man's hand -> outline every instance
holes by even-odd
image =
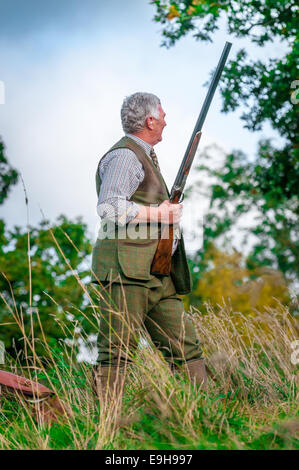
[[[174,204],[169,201],[170,200],[166,200],[157,207],[143,206],[140,205],[140,210],[136,217],[134,218],[132,222],[160,222],[164,224],[175,224],[179,223],[182,215],[183,204]]]
[[[179,223],[182,215],[183,204],[174,204],[169,201],[170,200],[166,200],[161,204],[159,205],[158,210],[158,221],[164,224],[172,224]]]

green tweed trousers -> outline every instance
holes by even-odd
[[[171,277],[155,277],[153,280],[134,284],[127,284],[102,282],[100,289],[101,296],[99,309],[98,360],[98,364],[105,365],[115,365],[130,362],[139,343],[142,332],[146,334],[147,338],[159,349],[166,360],[172,365],[179,365],[186,361],[202,358],[202,350],[192,322],[185,313],[183,302],[177,294]]]

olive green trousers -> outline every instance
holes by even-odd
[[[99,320],[99,331],[97,344],[98,348],[98,364],[107,365],[121,365],[132,360],[132,355],[136,350],[142,336],[151,341],[161,352],[170,365],[180,364],[189,360],[202,358],[202,350],[192,322],[185,312],[182,300],[176,293],[171,277],[155,277],[154,283],[150,281],[137,284],[124,284],[103,282],[99,292],[101,293]]]

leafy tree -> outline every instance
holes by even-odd
[[[277,301],[284,303],[289,303],[290,297],[287,284],[281,272],[270,268],[260,267],[253,269],[249,269],[242,254],[236,251],[232,253],[227,253],[210,243],[206,248],[204,255],[201,261],[201,273],[196,279],[194,275],[195,284],[192,292],[185,300],[185,306],[193,305],[200,308],[201,312],[207,312],[207,303],[216,308],[224,302],[230,305],[233,312],[240,312],[247,315],[254,314],[255,310],[262,312],[267,308],[277,308]],[[273,292],[275,292],[275,298],[273,298]]]
[[[10,166],[4,154],[5,149],[4,144],[0,137],[0,206],[7,197],[12,186],[17,183],[18,179],[18,172]]]
[[[47,221],[41,222],[37,228],[31,227],[28,233],[19,227],[15,227],[12,231],[6,231],[4,221],[0,221],[0,269],[1,273],[0,282],[0,338],[4,343],[7,352],[12,356],[27,349],[19,323],[24,324],[24,332],[27,337],[34,341],[36,352],[42,356],[47,353],[41,346],[42,333],[38,319],[40,319],[47,341],[51,344],[61,338],[65,339],[76,335],[77,328],[83,327],[87,333],[92,330],[91,323],[86,318],[89,314],[90,304],[80,283],[88,279],[90,274],[89,257],[91,250],[91,245],[86,235],[86,226],[79,217],[73,222],[61,215],[52,227]],[[34,339],[32,336],[34,330]]]
[[[285,47],[286,53],[283,58],[269,57],[262,60],[252,60],[244,49],[237,51],[235,59],[228,62],[220,86],[223,102],[222,112],[233,111],[242,106],[242,118],[245,127],[254,132],[261,129],[264,123],[268,123],[282,137],[283,143],[278,149],[273,145],[270,139],[264,139],[259,143],[255,160],[250,160],[242,151],[235,151],[225,157],[222,166],[216,169],[203,165],[198,167],[199,172],[205,172],[213,178],[210,190],[210,210],[205,223],[205,248],[219,237],[230,233],[244,214],[252,213],[255,220],[255,226],[244,229],[244,245],[250,236],[254,239],[253,248],[248,258],[248,266],[254,268],[262,265],[273,266],[281,270],[289,280],[295,280],[298,275],[299,258],[298,239],[298,191],[299,169],[298,126],[299,80],[297,80],[297,63],[299,52],[299,46],[296,40],[298,7],[294,0],[220,0],[216,2],[211,0],[184,0],[179,2],[164,0],[152,0],[156,9],[155,20],[163,25],[163,45],[169,47],[187,33],[193,33],[194,38],[201,41],[212,41],[213,33],[218,29],[220,20],[226,17],[228,33],[237,39],[244,37],[248,38],[259,47],[278,39]],[[196,261],[201,262],[204,253],[199,251]]]

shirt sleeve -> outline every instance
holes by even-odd
[[[139,205],[129,200],[136,190],[144,178],[144,173],[142,165],[138,159],[132,151],[128,149],[116,149],[105,156],[101,162],[99,168],[99,174],[102,181],[97,206],[97,212],[101,218],[107,218],[122,226],[126,224],[136,217],[140,209]]]

